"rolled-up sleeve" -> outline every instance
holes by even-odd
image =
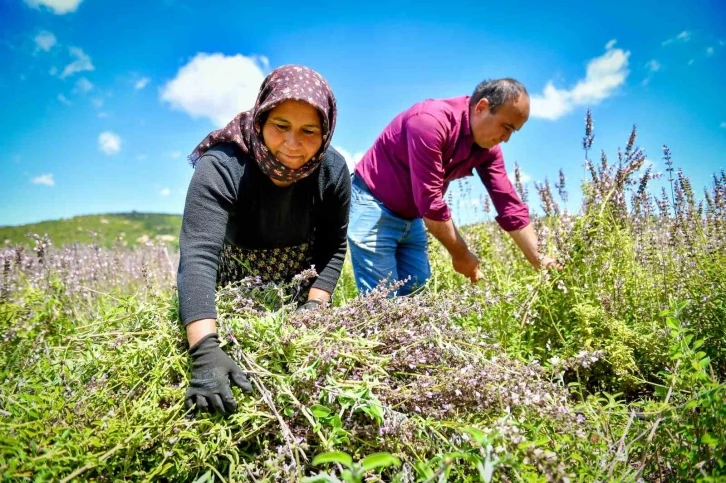
[[[408,141],[408,154],[410,166],[411,180],[414,201],[420,216],[436,221],[448,221],[451,217],[450,210],[443,198],[444,176],[445,176],[442,157],[443,146],[446,138],[446,127],[435,116],[425,113],[420,113],[409,118],[406,123],[406,137]]]
[[[526,227],[530,223],[529,206],[521,200],[508,177],[504,162],[504,158],[500,148],[496,147],[490,151],[494,158],[476,167],[477,172],[487,190],[498,215],[494,219],[504,231],[512,231]]]

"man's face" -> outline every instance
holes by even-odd
[[[491,113],[488,100],[483,97],[471,110],[471,128],[474,142],[482,148],[490,149],[502,142],[508,142],[513,132],[520,130],[529,118],[530,104],[528,96],[522,95],[516,100],[499,106],[495,114]]]

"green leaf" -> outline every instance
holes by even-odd
[[[698,406],[699,405],[699,401],[695,400],[691,400],[693,401],[689,401],[685,406],[685,409],[693,409],[693,408]]]
[[[476,428],[471,427],[467,427],[462,430],[472,436],[479,445],[483,445],[487,438],[486,434],[482,431]]]
[[[391,454],[386,452],[382,452],[380,453],[374,453],[367,456],[361,461],[362,468],[364,472],[371,470],[375,468],[386,467],[393,465],[398,466],[401,464],[400,460]]]
[[[339,479],[326,473],[320,473],[320,474],[308,477],[304,477],[301,481],[304,483],[341,483]]]
[[[334,428],[338,429],[342,428],[342,422],[340,416],[336,414],[336,415],[331,418],[330,421],[330,425]]]
[[[208,481],[213,481],[212,474],[211,470],[206,471],[201,477],[194,481],[194,483],[205,483]]]
[[[352,457],[346,453],[338,451],[332,451],[319,454],[313,459],[312,464],[314,467],[320,464],[331,463],[338,463],[342,464],[346,466],[351,466],[352,462]]]
[[[310,409],[314,416],[318,418],[323,418],[329,416],[331,413],[330,409],[324,406],[318,404],[314,404]]]
[[[486,483],[490,483],[492,480],[493,474],[495,467],[495,463],[488,458],[483,466],[480,461],[477,465],[482,481]]]
[[[419,475],[424,477],[430,479],[434,477],[435,473],[426,463],[422,461],[417,461],[414,466]]]
[[[719,443],[719,440],[710,434],[709,433],[705,433],[701,439],[701,443],[714,447],[715,446]]]
[[[341,477],[344,482],[349,483],[358,483],[360,482],[360,478],[358,478],[354,475],[352,471],[348,469],[341,471]]]
[[[699,363],[702,368],[706,368],[710,363],[710,357],[707,356],[702,359],[701,359]]]

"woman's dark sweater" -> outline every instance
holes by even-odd
[[[332,292],[340,275],[347,249],[347,232],[351,184],[349,171],[344,158],[331,147],[327,151],[319,168],[309,176],[287,187],[278,187],[259,168],[256,162],[232,144],[223,144],[210,149],[197,161],[187,194],[180,237],[180,261],[177,279],[181,320],[184,325],[199,319],[216,318],[215,293],[220,252],[224,243],[248,249],[277,248],[295,246],[311,240],[313,247],[313,262],[318,275],[311,286]]]

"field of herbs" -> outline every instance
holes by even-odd
[[[263,286],[252,278],[218,291],[219,328],[226,350],[249,374],[255,390],[249,398],[237,392],[239,411],[230,417],[186,413],[183,398],[191,367],[184,332],[178,320],[174,286],[177,254],[151,242],[134,249],[81,245],[54,246],[49,239],[36,235],[34,250],[11,245],[0,250],[0,480],[11,481],[362,482],[726,481],[726,173],[719,172],[699,196],[664,146],[665,190],[654,191],[652,170],[644,168],[644,153],[636,147],[635,130],[615,161],[602,156],[588,162],[589,175],[581,186],[583,203],[574,214],[560,208],[568,193],[564,178],[536,185],[536,198],[524,190],[517,174],[517,189],[543,215],[533,218],[545,251],[564,263],[563,271],[535,272],[510,240],[493,222],[466,227],[463,235],[480,258],[486,279],[475,286],[456,274],[439,243],[430,243],[433,278],[422,294],[398,299],[385,296],[394,286],[382,286],[366,297],[357,297],[348,262],[330,308],[301,315],[283,298],[283,287]],[[592,124],[588,113],[584,156],[591,158]]]

